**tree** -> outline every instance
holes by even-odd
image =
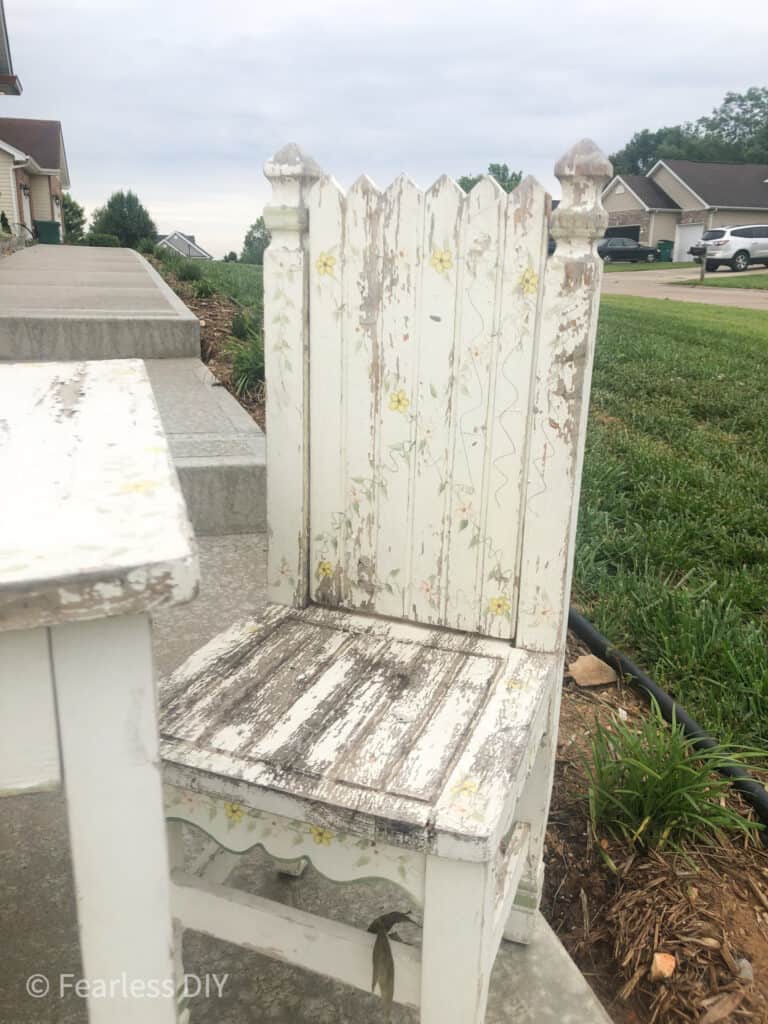
[[[271,235],[265,224],[263,217],[259,217],[255,223],[249,228],[245,236],[240,261],[251,264],[263,264],[263,254],[271,240]]]
[[[768,163],[768,88],[752,88],[741,94],[728,92],[721,105],[708,116],[702,116],[695,122],[661,128],[656,131],[645,129],[635,133],[627,144],[610,158],[616,173],[645,174],[659,159],[670,158],[715,162],[756,163]]]
[[[519,184],[522,179],[522,171],[511,172],[507,164],[489,163],[487,174],[494,178],[505,192],[511,192]],[[458,183],[465,192],[469,192],[481,180],[482,175],[466,175],[459,178]]]
[[[236,252],[231,251],[224,255],[223,262],[237,262],[238,257]]]
[[[72,198],[69,193],[65,192],[61,196],[64,231],[64,239],[67,243],[74,244],[82,241],[84,236],[84,230],[86,217],[84,208]]]
[[[134,192],[120,190],[112,195],[104,206],[95,210],[92,216],[91,233],[98,235],[106,234],[116,236],[122,246],[133,248],[143,239],[156,237],[156,226]]]

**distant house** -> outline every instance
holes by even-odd
[[[768,164],[735,164],[661,159],[644,175],[616,175],[604,190],[602,201],[610,216],[606,235],[630,237],[644,244],[655,245],[662,239],[674,240],[673,259],[685,260],[688,247],[700,239],[703,231],[715,227],[768,222]]]
[[[167,235],[158,236],[157,246],[167,248],[182,256],[192,259],[201,259],[212,260],[213,256],[201,247],[195,240],[195,236],[186,234],[179,231],[175,231]]]
[[[61,125],[59,121],[0,118],[0,211],[4,212],[14,233],[30,237],[34,231],[34,220],[59,221],[63,233],[61,197],[63,188],[68,188],[70,183]]]
[[[22,91],[21,82],[13,71],[9,40],[6,23],[3,0],[0,0],[0,95],[20,95]]]

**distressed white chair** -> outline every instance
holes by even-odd
[[[422,949],[394,942],[394,1000],[419,1007],[423,1024],[479,1024],[484,1018],[490,974],[501,938],[529,941],[542,884],[542,853],[553,769],[572,557],[601,269],[594,245],[607,223],[598,198],[611,166],[591,141],[581,141],[555,165],[564,196],[550,222],[558,250],[547,259],[550,199],[532,177],[508,195],[486,177],[467,195],[445,176],[424,193],[403,176],[382,193],[364,176],[346,194],[294,145],[281,150],[265,167],[275,199],[264,215],[273,236],[264,267],[268,410],[269,607],[260,622],[236,626],[191,657],[163,687],[161,737],[174,874],[172,887],[178,958],[182,928],[201,930],[359,987],[370,988],[373,935],[223,885],[238,855],[257,846],[287,865],[308,861],[331,880],[378,877],[398,884],[423,911]],[[180,825],[195,825],[224,851],[184,873]]]

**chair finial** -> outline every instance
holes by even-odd
[[[554,238],[564,240],[586,239],[591,241],[602,236],[609,220],[600,202],[601,190],[614,172],[611,163],[594,142],[585,138],[576,143],[556,163],[554,172],[561,184],[563,193],[561,203],[552,216],[551,234]]]

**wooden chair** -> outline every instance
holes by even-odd
[[[264,266],[268,411],[268,608],[260,622],[235,626],[191,657],[163,687],[161,734],[170,836],[179,970],[181,929],[199,930],[369,990],[374,935],[224,886],[237,856],[258,845],[287,868],[308,862],[333,881],[384,878],[401,887],[423,912],[422,949],[393,941],[394,1000],[420,1007],[422,1024],[479,1024],[484,1018],[490,974],[501,938],[529,941],[542,886],[542,854],[553,769],[574,539],[601,269],[595,246],[608,222],[598,199],[612,168],[592,141],[576,144],[555,166],[564,198],[550,218],[550,198],[532,177],[508,194],[486,177],[467,195],[445,176],[424,193],[403,176],[382,193],[364,176],[346,194],[294,145],[282,149],[264,168],[275,197],[264,218],[273,235]],[[219,853],[184,872],[181,823],[205,832]],[[558,244],[548,259],[548,231]]]

